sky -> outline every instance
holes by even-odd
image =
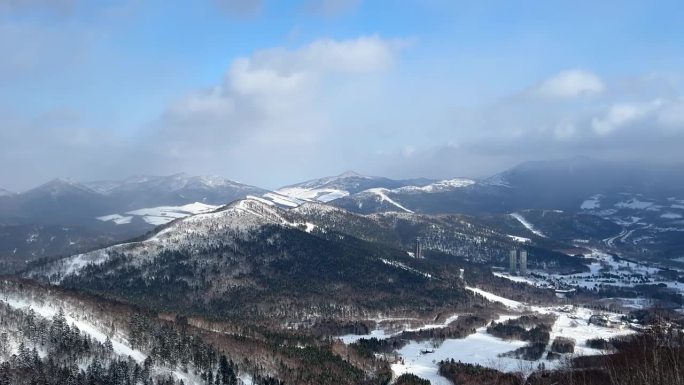
[[[600,1],[312,0],[204,0],[200,1],[150,0],[0,0],[0,188],[22,191],[56,177],[90,180],[114,179],[143,174],[163,175],[181,172],[198,175],[220,175],[238,181],[269,188],[349,170],[394,178],[427,177],[436,179],[487,176],[525,161],[581,156],[615,160],[641,160],[665,163],[684,162],[684,9],[679,1]]]

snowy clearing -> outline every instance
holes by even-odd
[[[349,195],[349,192],[344,190],[329,188],[316,188],[294,187],[288,187],[275,191],[275,193],[302,201],[316,201],[326,203]]]
[[[112,222],[118,225],[130,224],[134,217],[138,217],[147,223],[156,226],[168,223],[175,219],[186,217],[191,215],[210,212],[215,210],[222,206],[210,205],[196,202],[194,203],[181,206],[162,206],[150,208],[143,208],[127,212],[124,214],[112,214],[95,218],[103,222]]]
[[[397,202],[391,199],[387,194],[390,190],[382,188],[374,188],[363,191],[366,193],[373,194],[377,195],[380,199],[380,203],[385,202],[385,201],[394,206],[404,211],[409,213],[413,213],[413,211],[403,206]]]
[[[466,289],[471,291],[477,294],[482,296],[488,300],[493,302],[497,302],[502,304],[507,307],[513,309],[521,309],[525,306],[523,303],[505,298],[489,292],[476,288],[470,287],[466,287]]]

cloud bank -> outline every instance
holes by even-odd
[[[509,73],[505,66],[497,66],[498,75],[484,68],[483,86],[496,89],[484,98],[469,98],[480,91],[466,81],[474,74],[438,65],[452,53],[435,50],[434,42],[374,33],[334,33],[324,39],[304,32],[296,43],[264,44],[261,49],[244,48],[244,54],[227,57],[223,68],[187,85],[143,108],[124,101],[147,84],[145,77],[128,80],[108,73],[113,67],[147,65],[157,69],[158,62],[129,62],[125,56],[108,68],[103,62],[121,52],[104,54],[99,45],[120,30],[96,18],[89,24],[76,17],[87,2],[65,0],[56,2],[16,0],[0,4],[0,53],[0,94],[0,187],[20,191],[57,176],[90,179],[116,178],[134,174],[167,174],[183,171],[195,174],[216,174],[270,188],[304,179],[354,169],[364,173],[400,177],[425,177],[485,176],[526,160],[582,155],[613,159],[641,159],[670,162],[684,162],[684,102],[682,73],[635,73],[618,75],[586,66],[549,65],[523,84],[508,88],[495,84]],[[269,17],[266,2],[242,0],[210,0],[218,22],[243,25],[231,17],[257,19]],[[317,29],[322,16],[354,15],[362,2],[351,0],[313,0],[295,9],[293,14],[315,14]],[[94,95],[106,98],[76,105],[62,101],[61,95],[89,88],[92,79],[110,87]],[[97,118],[102,111],[128,115],[130,106],[144,117],[139,124]],[[135,14],[137,8],[128,4],[116,4]],[[112,13],[101,8],[100,15]],[[433,56],[423,62],[426,52]]]

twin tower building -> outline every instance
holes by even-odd
[[[509,271],[511,275],[515,275],[519,273],[521,275],[527,275],[527,251],[525,250],[512,249],[510,252],[510,257],[509,261],[510,265],[509,267]]]

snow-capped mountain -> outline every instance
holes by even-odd
[[[461,178],[436,181],[424,179],[402,180],[366,176],[351,172],[295,184],[271,191],[217,177],[204,177],[179,174],[164,177],[140,176],[118,181],[106,181],[83,183],[60,179],[52,181],[27,192],[0,197],[0,224],[7,226],[24,226],[16,228],[5,227],[6,233],[20,238],[9,240],[0,238],[0,251],[29,250],[32,257],[65,253],[64,247],[50,247],[52,240],[63,239],[69,246],[73,240],[74,229],[86,229],[98,239],[120,240],[145,233],[154,227],[190,215],[209,212],[232,201],[250,196],[286,208],[295,208],[309,202],[324,203],[362,214],[393,212],[433,214],[458,213],[477,216],[490,215],[506,215],[523,210],[562,210],[571,216],[577,214],[595,215],[614,222],[626,229],[630,242],[623,242],[622,237],[610,245],[623,243],[635,250],[646,242],[665,243],[673,259],[682,245],[676,247],[678,233],[684,226],[681,204],[684,200],[684,167],[660,167],[577,158],[559,161],[525,163],[486,179],[477,180]],[[28,242],[36,239],[34,228],[45,229],[53,225],[51,231],[40,231],[36,238],[50,237],[42,242]],[[55,237],[54,225],[72,229]],[[71,252],[84,250],[73,248]]]
[[[24,192],[0,197],[0,223],[3,227],[0,236],[0,255],[9,255],[18,258],[31,259],[59,254],[69,254],[137,236],[151,230],[156,226],[181,217],[214,210],[220,206],[250,195],[263,195],[267,190],[232,181],[225,178],[209,176],[189,176],[184,173],[168,176],[137,176],[118,181],[103,181],[82,183],[68,179],[56,179]]]
[[[267,190],[233,181],[219,176],[190,176],[183,173],[167,176],[137,176],[118,181],[105,181],[91,182],[86,185],[114,200],[121,202],[122,207],[133,209],[166,205],[180,205],[197,202],[213,205],[222,205],[249,195],[263,195]]]
[[[309,201],[328,202],[354,194],[365,190],[377,188],[392,189],[407,186],[415,186],[420,187],[428,185],[431,181],[427,179],[394,180],[389,178],[368,176],[362,175],[353,171],[349,171],[339,175],[321,178],[283,187],[275,191],[278,195],[296,199],[301,202]]]

